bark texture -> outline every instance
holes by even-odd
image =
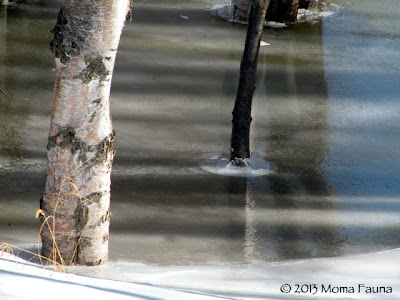
[[[266,13],[269,4],[269,0],[253,0],[250,10],[248,27],[244,51],[240,67],[240,75],[238,88],[233,113],[231,143],[231,153],[230,157],[231,161],[239,161],[244,159],[250,157],[250,125],[252,120],[251,113],[253,95],[256,85],[256,79],[258,56],[265,18]]]
[[[48,220],[50,226],[45,225],[42,232],[42,255],[70,264],[96,265],[108,262],[108,248],[110,213],[110,177],[114,153],[113,144],[114,135],[110,115],[110,88],[116,54],[122,30],[129,7],[129,0],[65,0],[59,13],[57,22],[53,30],[54,38],[50,45],[56,59],[56,75],[51,124],[47,150],[48,161],[44,194],[41,200],[40,206],[46,216],[54,216]]]
[[[299,5],[303,8],[308,8],[311,0],[270,0],[269,8],[268,8],[265,19],[268,21],[280,22],[281,23],[292,24],[296,22]],[[232,20],[237,22],[244,23],[248,21],[251,3],[251,2],[255,0],[232,0],[233,11],[232,14]]]
[[[311,1],[312,0],[299,0],[299,8],[301,8],[308,9],[310,5]]]
[[[266,15],[266,21],[272,21],[289,24],[294,24],[297,20],[297,15],[299,3],[299,0],[270,0],[270,5]]]

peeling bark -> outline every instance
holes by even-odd
[[[46,171],[46,180],[44,193],[40,205],[46,216],[54,216],[54,221],[50,218],[50,226],[55,236],[50,231],[45,225],[42,234],[42,255],[61,260],[54,252],[54,237],[62,258],[66,264],[98,265],[108,261],[108,241],[110,217],[110,177],[114,153],[113,144],[114,134],[112,127],[110,112],[110,88],[116,53],[120,37],[129,8],[129,0],[66,0],[59,13],[57,23],[53,29],[54,37],[50,47],[56,59],[56,75],[52,117],[47,149],[48,163]]]

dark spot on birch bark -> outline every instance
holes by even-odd
[[[113,141],[115,133],[114,131],[108,136],[103,139],[99,144],[93,145],[88,145],[87,143],[76,136],[76,131],[73,127],[69,126],[59,127],[59,132],[55,135],[49,137],[47,149],[50,150],[51,148],[58,147],[62,149],[70,149],[72,155],[79,155],[79,160],[85,163],[84,167],[89,168],[106,161],[111,153],[111,159],[113,158],[114,150],[113,145]],[[95,155],[89,160],[89,153],[93,153]]]
[[[77,56],[80,54],[81,50],[80,44],[84,41],[84,36],[79,36],[73,29],[73,23],[72,23],[64,8],[62,7],[58,15],[57,22],[55,26],[51,31],[54,35],[54,39],[50,42],[50,48],[53,53],[55,57],[59,58],[62,63],[65,64],[72,58]]]
[[[96,147],[96,155],[92,160],[93,164],[98,164],[107,161],[110,153],[111,155],[111,160],[113,159],[114,151],[113,142],[115,134],[114,130],[113,132],[99,143]]]
[[[76,130],[70,126],[60,127],[58,134],[54,136],[50,136],[48,140],[48,144],[47,149],[49,150],[54,147],[58,147],[63,149],[70,148],[72,154],[75,155],[79,151],[81,151],[80,160],[85,160],[88,147],[86,143],[79,139],[76,135]]]
[[[94,100],[90,103],[98,105],[101,103],[101,98],[99,98]]]
[[[109,239],[109,234],[104,234],[103,239],[103,243],[106,243]]]
[[[106,80],[110,72],[107,69],[103,61],[103,58],[99,56],[100,57],[93,58],[89,56],[85,57],[85,63],[87,67],[76,77],[79,78],[86,84],[90,83],[93,79],[94,75],[98,77],[100,81],[102,81]]]
[[[94,203],[99,203],[103,195],[103,193],[101,192],[94,192],[89,195],[90,196],[84,197],[87,199],[91,202]]]
[[[94,111],[90,118],[89,122],[92,123],[93,122],[95,117],[96,117],[97,113],[98,112]]]
[[[76,224],[75,228],[77,228],[80,233],[79,236],[80,236],[83,230],[86,226],[88,222],[89,210],[89,209],[85,204],[83,201],[83,198],[77,197],[77,206],[74,212],[73,220],[74,219]]]

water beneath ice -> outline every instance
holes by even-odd
[[[332,0],[341,9],[319,22],[281,29],[266,28],[262,40],[269,44],[260,50],[257,88],[254,99],[251,149],[259,154],[260,168],[249,173],[262,176],[221,176],[223,158],[229,155],[231,118],[246,28],[217,18],[209,11],[215,4],[225,4],[231,1],[192,0],[134,1],[133,21],[125,26],[117,59],[112,90],[112,113],[116,136],[116,154],[112,177],[112,220],[110,240],[110,260],[163,265],[258,263],[304,258],[331,257],[399,248],[400,242],[400,140],[399,105],[400,85],[399,22],[400,2],[396,0],[380,1]],[[0,86],[13,100],[0,96],[0,240],[22,245],[37,242],[39,225],[34,217],[43,190],[47,137],[49,128],[54,78],[54,61],[48,46],[61,1],[31,1],[0,9]],[[272,173],[267,163],[276,167]]]

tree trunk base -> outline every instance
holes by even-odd
[[[301,23],[312,22],[320,18],[321,13],[329,9],[329,5],[324,3],[320,1],[311,0],[309,1],[300,1],[299,9],[298,13],[297,22]],[[242,24],[248,24],[247,18],[244,18],[244,14],[238,14],[233,4],[228,4],[226,5],[222,5],[215,8],[215,14],[220,18],[226,21]],[[287,25],[279,22],[266,20],[265,25],[263,25],[267,27],[278,28],[287,27]]]
[[[240,168],[244,168],[249,167],[248,162],[247,164],[246,159],[236,158],[230,160],[232,165],[234,165],[236,167]]]
[[[239,160],[232,161],[228,158],[218,157],[214,157],[201,163],[200,166],[202,169],[210,173],[222,176],[237,177],[257,177],[264,176],[268,175],[277,171],[278,169],[277,165],[271,162],[265,160],[265,156],[257,152],[252,152],[250,158]],[[238,167],[237,163],[241,164]]]

